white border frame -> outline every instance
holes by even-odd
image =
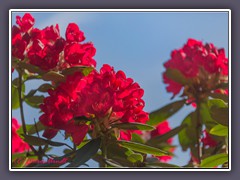
[[[11,129],[9,132],[9,171],[231,171],[231,10],[229,9],[9,9],[9,33],[9,70],[9,130],[11,125],[12,110],[11,105],[11,86],[10,86],[12,82],[11,77],[11,40],[11,20],[12,22],[11,16],[12,12],[30,12],[28,11],[35,12],[70,12],[74,11],[83,12],[91,12],[89,13],[96,12],[138,12],[207,12],[228,12],[228,48],[229,70],[229,107],[229,153],[229,169],[203,169],[199,168],[193,169],[184,168],[180,169],[160,169],[162,168],[148,169],[137,168],[131,169],[126,168],[120,169],[90,169],[92,168],[87,169],[83,169],[79,168],[75,169],[66,168],[50,169],[46,168],[42,169],[28,169],[20,168],[12,169],[11,164]]]

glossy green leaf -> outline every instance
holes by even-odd
[[[211,116],[214,120],[220,124],[225,125],[223,126],[228,126],[229,122],[229,114],[228,116],[229,111],[228,108],[219,108],[215,106],[212,106],[210,110]]]
[[[27,82],[25,81],[32,80],[41,79],[41,75],[28,75],[25,79],[24,81]]]
[[[187,127],[187,126],[188,125],[184,124],[180,126],[175,128],[168,132],[162,135],[156,136],[150,139],[147,143],[147,144],[152,145],[167,141],[170,138],[176,135],[183,130],[183,129]]]
[[[224,126],[220,124],[219,124],[215,126],[210,130],[210,134],[218,136],[228,136],[228,127],[226,126]]]
[[[26,157],[26,152],[22,152],[24,153],[14,153],[11,155],[12,159],[12,161],[18,158],[21,158]]]
[[[56,83],[63,82],[65,81],[65,77],[63,75],[53,71],[50,71],[42,75],[42,79],[46,81],[52,81]]]
[[[184,85],[189,84],[191,83],[190,79],[187,79],[179,70],[175,69],[168,68],[165,73],[166,76],[170,79],[180,84]]]
[[[27,163],[29,158],[27,157],[19,157],[21,158],[16,158],[16,159],[12,161],[12,167],[15,168],[22,168],[26,166],[26,162]]]
[[[181,101],[177,101],[169,104],[155,111],[150,113],[149,116],[149,122],[148,120],[147,124],[154,126],[152,125],[156,125],[164,121],[171,116],[181,109],[184,105],[186,100],[179,100]]]
[[[226,102],[228,102],[229,96],[225,94],[217,93],[209,93],[208,95],[213,98],[216,99],[220,99]]]
[[[210,130],[212,128],[217,125],[217,122],[212,118],[210,113],[210,109],[207,103],[201,103],[200,106],[200,116],[202,121],[206,127],[206,129]]]
[[[12,91],[11,94],[12,105],[12,109],[15,109],[19,108],[20,105],[19,100],[18,90],[16,86],[12,85],[11,90]]]
[[[117,162],[111,159],[107,159],[106,158],[105,163],[111,167],[122,168],[123,168],[123,166]]]
[[[19,63],[19,67],[20,67],[27,70],[32,73],[35,73],[42,74],[46,72],[42,70],[38,67],[28,63],[24,62],[19,62],[18,65]]]
[[[51,84],[45,83],[41,85],[37,90],[41,92],[48,92],[49,89],[53,89],[53,86]]]
[[[153,162],[151,163],[146,163],[146,167],[155,168],[180,168],[182,167],[172,164],[157,162]]]
[[[24,141],[31,145],[37,146],[48,145],[59,147],[60,146],[68,146],[68,147],[70,146],[64,143],[51,141],[51,140],[41,138],[34,136],[22,134],[21,136],[22,136]]]
[[[34,96],[34,95],[37,91],[37,89],[33,89],[35,90],[30,90],[28,94],[24,97],[25,99],[30,97]]]
[[[223,100],[219,99],[210,99],[209,101],[208,99],[208,104],[209,108],[213,107],[214,106],[221,108],[227,108],[227,106],[228,108],[227,103],[226,104]]]
[[[29,129],[27,129],[27,131],[29,135],[34,134],[38,131],[39,132],[46,129],[46,126],[45,126],[39,121],[35,124],[30,125]]]
[[[117,142],[124,147],[131,149],[131,150],[147,154],[150,154],[160,156],[165,155],[169,155],[169,153],[154,147],[148,146],[143,144],[127,141],[126,141],[121,140]]]
[[[223,154],[224,153],[220,154],[217,154],[206,158],[202,160],[202,162],[200,166],[200,167],[205,168],[212,168],[223,164],[227,162],[228,162],[228,154]]]
[[[185,128],[181,131],[178,134],[179,142],[181,146],[183,151],[186,151],[191,145],[195,144],[197,140],[196,133],[196,125],[197,127],[196,118],[196,112],[192,112],[184,119],[181,125],[181,126],[185,126],[186,124],[186,128]]]
[[[67,75],[74,74],[76,72],[82,72],[85,76],[89,74],[94,68],[93,67],[83,66],[73,66],[75,67],[68,68],[63,70],[62,73],[63,75]]]
[[[38,131],[39,132],[46,129],[46,128],[39,120],[36,124],[26,125],[26,129],[28,133],[28,135],[31,135],[37,133],[37,129]],[[17,131],[17,132],[19,135],[24,134],[23,131],[23,127],[21,126]]]
[[[144,143],[144,141],[139,134],[133,133],[132,132],[132,137],[131,141],[134,142],[136,142],[142,144]]]
[[[24,100],[26,103],[32,107],[37,108],[39,108],[39,105],[43,103],[43,99],[46,98],[42,95],[38,96],[40,95],[38,95],[34,96],[26,97]]]
[[[155,129],[154,127],[146,124],[136,123],[117,123],[119,124],[114,124],[113,123],[112,128],[115,128],[127,130],[151,130]]]
[[[229,83],[222,83],[218,85],[216,89],[228,89],[229,87]]]
[[[210,109],[210,113],[212,118],[217,122],[220,124],[225,125],[223,126],[228,126],[229,122],[229,118],[228,116],[229,112],[227,104],[222,100],[220,99],[212,99],[208,101],[208,105]]]
[[[122,145],[117,144],[118,141],[114,142],[116,141],[109,143],[107,147],[107,150],[108,154],[111,158],[115,156],[119,156],[125,158],[126,160],[128,156],[134,153],[134,152],[127,148],[120,146]]]
[[[12,85],[14,85],[16,87],[20,86],[19,85],[19,78],[14,78],[16,79],[12,80]]]
[[[116,141],[109,143],[107,147],[107,158],[112,160],[121,165],[121,166],[128,167],[135,167],[137,163],[139,163],[138,155],[134,155],[130,158],[128,157],[132,155],[132,154],[136,154],[131,150],[116,143],[118,142]]]
[[[27,135],[22,134],[21,136],[22,136],[24,141],[28,143],[29,145],[38,146],[47,145],[47,144],[46,140],[38,137]]]
[[[130,155],[127,157],[127,161],[128,160],[133,163],[136,163],[143,162],[143,156],[139,153],[134,153]]]
[[[99,137],[98,139],[94,139],[92,140],[88,143],[78,150],[76,151],[76,155],[72,162],[68,165],[65,167],[80,167],[78,166],[82,165],[94,156],[98,151],[100,147],[101,143],[101,139]]]
[[[82,72],[84,75],[85,76],[86,76],[91,73],[94,69],[93,67],[86,67],[88,68],[84,68]]]

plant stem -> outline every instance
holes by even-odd
[[[20,70],[22,69],[18,70],[19,77],[18,90],[19,101],[20,109],[21,120],[22,122],[23,132],[26,136],[27,134],[26,125],[24,115],[23,107],[22,92],[22,70]],[[39,157],[39,153],[36,150],[32,145],[29,145],[31,149],[34,153],[36,155]]]
[[[202,127],[201,123],[200,114],[200,104],[201,104],[198,98],[196,98],[197,108],[196,110],[197,114],[197,128],[196,126],[197,130],[196,128],[197,145],[197,156],[198,164],[201,164],[202,151],[201,142]]]
[[[19,79],[18,90],[19,101],[20,107],[20,112],[22,124],[24,134],[26,135],[27,133],[25,120],[24,115],[23,107],[22,94],[22,74],[21,70],[18,71],[19,75]]]
[[[102,137],[102,146],[101,144],[102,148],[101,146],[102,155],[104,159],[104,161],[107,159],[107,147],[106,149],[107,146],[106,139],[103,135]],[[107,164],[104,162],[103,165],[105,167],[107,167]]]

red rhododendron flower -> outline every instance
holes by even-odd
[[[204,137],[200,140],[203,142],[204,146],[214,147],[217,146],[217,143],[205,129],[203,132]]]
[[[20,127],[20,126],[15,118],[12,118],[12,131],[11,129],[12,137],[12,153],[21,153],[30,149],[29,145],[22,140],[17,133],[17,131]]]
[[[52,69],[57,66],[57,65],[59,61],[59,53],[58,53],[54,50],[54,46],[48,45],[49,44],[44,44],[44,41],[38,40],[34,40],[32,45],[28,52],[29,62],[34,65],[39,67],[44,70],[48,70]]]
[[[81,31],[80,30],[77,24],[73,23],[70,23],[67,28],[66,31],[66,39],[69,43],[72,42],[81,42],[85,40],[84,33]]]
[[[22,32],[26,32],[31,28],[32,28],[35,22],[35,20],[32,16],[31,14],[27,13],[21,18],[20,16],[16,16],[16,22],[19,26]]]
[[[96,65],[96,61],[92,58],[95,54],[96,50],[93,45],[94,44],[89,43],[85,44],[81,44],[73,43],[68,45],[67,45],[64,50],[64,55],[66,62],[67,62],[71,65],[82,65],[95,67]]]
[[[171,129],[168,122],[166,121],[168,120],[164,121],[157,126],[155,130],[151,131],[151,137],[155,137],[161,135],[162,135],[170,131]],[[167,155],[163,155],[165,156],[156,156],[159,160],[163,162],[167,162],[172,159],[172,157]],[[166,142],[170,145],[172,145],[173,139],[174,138],[169,138]],[[174,150],[174,148],[170,148],[170,152],[173,152]]]
[[[85,40],[83,32],[79,28],[77,24],[73,23],[69,24],[66,30],[66,40],[60,36],[60,33],[58,24],[49,26],[41,30],[33,27],[35,21],[33,17],[27,12],[22,18],[18,16],[16,22],[18,26],[13,25],[12,30],[12,56],[20,60],[26,59],[28,63],[37,66],[43,70],[49,70],[60,71],[66,68],[77,65],[96,67],[96,62],[93,58],[96,52],[96,50],[92,43],[87,43],[81,44],[79,43]]]
[[[209,78],[209,76],[216,75],[219,79],[218,75],[223,76],[228,76],[228,60],[225,55],[224,49],[217,49],[214,45],[210,43],[205,45],[200,41],[193,39],[189,39],[185,45],[181,49],[175,50],[171,53],[171,59],[167,61],[164,65],[165,68],[175,69],[179,71],[184,75],[186,79],[191,78],[198,78],[197,82],[202,82],[210,84],[208,85],[204,84],[203,87],[213,86],[212,82],[210,82],[213,78]],[[183,87],[183,85],[178,83],[171,79],[166,76],[166,73],[163,74],[164,84],[168,84],[167,89],[168,92],[172,92],[174,95],[178,94]]]
[[[42,30],[44,35],[44,38],[49,41],[52,40],[50,41],[55,41],[60,37],[60,33],[58,24],[54,25],[56,26],[51,25],[50,27],[47,27]]]
[[[12,29],[12,56],[22,60],[24,59],[24,52],[26,48],[27,44],[27,41],[23,39],[21,32],[21,31],[17,26],[13,26]]]
[[[44,103],[40,107],[44,113],[40,118],[40,120],[44,125],[56,130],[65,130],[67,134],[71,135],[75,144],[79,144],[87,133],[89,127],[84,123],[79,123],[78,120],[74,120],[74,118],[81,117],[86,117],[103,125],[106,130],[112,126],[110,124],[122,122],[134,122],[145,123],[148,119],[148,114],[143,111],[144,101],[141,99],[144,93],[140,86],[131,79],[126,77],[123,71],[115,72],[113,68],[108,65],[104,65],[100,70],[100,72],[93,70],[88,76],[84,76],[80,71],[72,75],[68,76],[66,82],[61,84],[54,90],[49,91],[50,96],[44,99]],[[129,140],[131,135],[130,134],[135,131],[120,132],[120,137]]]

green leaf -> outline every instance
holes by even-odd
[[[146,167],[157,168],[161,167],[164,168],[180,168],[182,167],[172,164],[157,162],[153,162],[151,163],[146,163]]]
[[[127,161],[128,160],[133,163],[136,163],[143,162],[143,156],[141,154],[137,153],[134,153],[130,155],[127,157]]]
[[[116,143],[119,141],[115,141],[110,143],[109,143],[107,147],[108,156],[112,158],[118,156],[122,157],[126,159],[127,159],[128,156],[134,153],[134,152],[127,148],[123,147]]]
[[[48,92],[49,89],[53,89],[53,86],[51,84],[45,83],[46,84],[42,84],[37,90],[41,92]]]
[[[148,124],[154,126],[152,125],[156,125],[162,122],[174,114],[182,108],[185,103],[186,100],[185,99],[183,100],[177,101],[169,104],[151,113],[150,112],[149,118],[150,120],[146,123]]]
[[[37,132],[38,129],[38,133],[39,132],[46,129],[46,128],[39,120],[36,124],[30,125],[29,129],[27,129],[27,131],[29,135],[34,134]]]
[[[53,71],[50,71],[42,75],[42,79],[46,81],[52,81],[56,83],[63,82],[65,81],[65,77],[63,75]]]
[[[14,85],[16,87],[20,86],[19,85],[19,78],[14,78],[16,79],[12,80],[12,85]]]
[[[229,87],[229,83],[223,83],[219,84],[216,88],[217,89],[228,89]]]
[[[170,79],[178,83],[183,85],[190,84],[191,82],[189,78],[187,79],[179,70],[175,69],[168,68],[165,73],[166,76]]]
[[[121,168],[123,168],[123,166],[117,162],[111,159],[106,159],[105,162],[106,164],[112,167]]]
[[[76,72],[82,72],[84,76],[86,76],[94,69],[93,67],[83,66],[73,66],[75,67],[68,68],[63,70],[62,73],[63,75],[67,75],[74,74]]]
[[[175,128],[168,132],[162,135],[157,136],[150,139],[150,140],[146,143],[150,145],[159,144],[159,143],[167,141],[168,139],[174,136],[180,132],[185,128],[188,126],[185,124],[184,124],[180,126]]]
[[[206,127],[206,129],[210,130],[212,128],[217,125],[217,122],[212,118],[210,113],[210,109],[207,103],[201,103],[200,106],[200,116],[202,121]]]
[[[28,157],[22,157],[18,158],[17,157],[14,161],[13,159],[12,166],[12,167],[17,168],[21,168],[25,167],[25,166],[28,161]]]
[[[208,95],[213,98],[216,99],[220,99],[226,102],[228,102],[229,96],[225,94],[217,93],[209,93]]]
[[[28,135],[31,135],[37,133],[37,131],[38,129],[38,133],[39,132],[46,129],[46,128],[39,120],[36,124],[35,126],[35,124],[27,125],[26,124],[26,129],[28,133]],[[17,131],[17,132],[19,135],[24,134],[23,131],[23,127],[21,126]],[[37,130],[36,129],[37,127]]]
[[[41,79],[41,76],[39,75],[29,75],[31,76],[27,76],[24,81],[27,82],[25,81],[32,80]]]
[[[222,100],[220,99],[212,99],[208,101],[208,105],[210,109],[210,112],[211,116],[214,120],[220,124],[225,125],[223,126],[228,126],[229,120],[228,114],[229,112],[227,104]]]
[[[151,130],[155,129],[154,127],[146,124],[136,123],[117,123],[119,124],[114,124],[113,123],[112,128],[115,128],[127,130]]]
[[[20,105],[19,100],[18,90],[16,86],[12,85],[11,92],[12,90],[11,95],[12,105],[12,109],[18,109]]]
[[[23,141],[27,142],[29,145],[38,146],[47,145],[47,144],[46,140],[38,137],[28,135],[22,134],[21,136],[23,137]]]
[[[91,123],[91,119],[88,118],[84,116],[80,116],[79,117],[75,117],[72,119],[76,122],[81,123]]]
[[[27,69],[29,72],[41,74],[42,74],[46,72],[42,70],[38,67],[28,63],[18,61],[20,62],[18,62],[19,66],[20,67],[24,69]]]
[[[132,137],[131,141],[134,142],[136,142],[142,144],[144,143],[144,141],[139,134],[133,133],[132,132]]]
[[[78,150],[76,151],[76,155],[72,162],[68,165],[65,167],[80,167],[78,166],[82,165],[94,156],[98,151],[100,147],[101,143],[101,139],[99,137],[98,139],[94,139],[92,140],[88,143]]]
[[[46,98],[42,95],[40,96],[36,95],[36,96],[25,97],[25,99],[24,99],[26,103],[32,107],[37,108],[39,108],[39,105],[43,103],[43,99]]]
[[[138,164],[139,157],[134,157],[137,155],[134,155],[130,158],[128,157],[135,153],[131,150],[118,144],[117,145],[117,141],[112,141],[108,144],[107,149],[107,155],[108,159],[114,160],[114,161],[122,166],[127,167],[135,167],[136,165],[137,162]],[[135,159],[136,158],[138,159]]]
[[[161,150],[157,148],[153,147],[138,143],[127,141],[120,140],[116,142],[124,147],[131,149],[131,150],[147,154],[157,155],[155,156],[169,155],[169,153]]]
[[[228,162],[228,154],[223,154],[224,153],[220,154],[217,154],[206,158],[202,160],[202,162],[200,166],[200,167],[205,168],[210,168],[224,164],[226,162]]]
[[[31,145],[37,146],[48,145],[59,147],[60,146],[68,146],[68,147],[70,146],[64,143],[51,141],[46,139],[41,138],[34,136],[32,136],[23,134],[20,136],[22,136],[24,141]]]
[[[229,122],[228,109],[229,108],[219,108],[215,106],[212,106],[210,110],[211,116],[214,120],[220,124],[225,125],[223,126],[228,126]]]
[[[26,152],[22,152],[24,153],[16,153],[12,154],[12,161],[18,158],[21,158],[26,157]]]
[[[30,90],[29,93],[23,98],[28,98],[34,96],[34,95],[37,91],[37,89],[33,89],[35,90]]]
[[[88,68],[84,68],[82,72],[84,75],[85,76],[86,76],[91,73],[94,69],[93,67],[86,67]]]
[[[210,130],[210,134],[212,134],[218,136],[228,136],[228,127],[226,126],[224,126],[220,124],[217,125]]]
[[[227,103],[226,104],[223,100],[219,99],[210,99],[209,101],[208,99],[208,104],[209,108],[213,107],[214,106],[221,108],[227,108],[227,106],[228,108]]]
[[[181,131],[178,134],[179,142],[181,146],[183,151],[186,151],[190,146],[195,144],[197,140],[196,133],[196,125],[197,127],[196,118],[196,112],[192,112],[184,119],[181,125],[181,126],[185,126],[186,124],[186,128],[185,128]]]

